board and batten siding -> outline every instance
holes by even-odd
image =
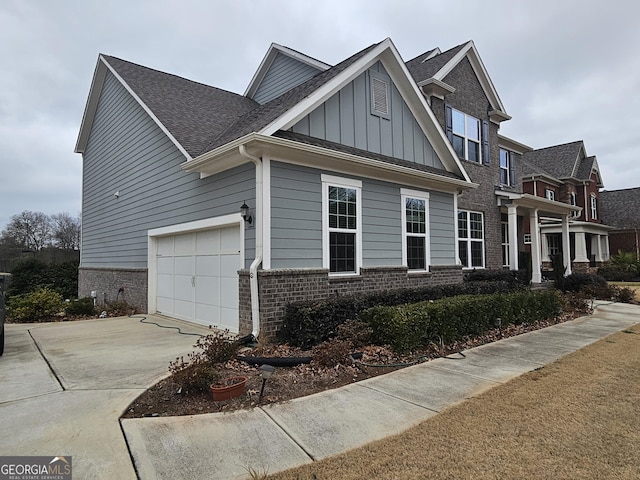
[[[445,170],[444,167],[397,88],[389,78],[391,99],[389,119],[371,113],[371,94],[369,82],[369,71],[363,73],[294,125],[291,130],[295,132],[365,150]],[[368,70],[388,76],[381,63],[377,62]]]
[[[87,146],[83,158],[83,190],[81,266],[99,268],[147,268],[147,230],[204,219],[238,212],[243,202],[255,207],[255,167],[250,163],[201,180],[197,173],[186,173],[179,167],[186,159],[114,76],[107,73]],[[248,267],[253,258],[255,250],[255,228],[247,227],[245,234],[245,258]]]
[[[275,161],[271,161],[271,268],[322,268],[322,191],[321,174],[326,173],[332,175],[336,173]],[[362,242],[364,267],[402,265],[402,217],[401,186],[387,182],[362,178]],[[455,265],[455,257],[454,202],[452,194],[430,191],[429,213],[431,238],[431,264],[436,265]]]
[[[278,52],[267,72],[253,96],[253,100],[261,104],[263,104],[279,96],[316,75],[322,71],[307,64]]]

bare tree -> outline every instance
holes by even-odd
[[[80,219],[77,217],[73,218],[70,214],[66,213],[55,214],[51,216],[52,228],[52,236],[53,244],[57,247],[63,249],[75,250],[79,249],[80,239]]]
[[[33,212],[26,210],[19,214],[11,216],[10,221],[1,235],[4,241],[11,241],[25,249],[38,251],[49,244],[51,239],[52,227],[50,217],[41,212]]]

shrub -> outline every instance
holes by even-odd
[[[218,332],[205,336],[199,338],[194,346],[202,351],[201,355],[211,364],[224,363],[234,358],[240,348],[240,344],[236,341],[229,338],[229,329],[222,332]]]
[[[606,265],[599,268],[597,273],[608,281],[612,281],[631,282],[640,279],[640,275],[632,270],[628,270],[620,266],[616,265]]]
[[[463,278],[467,282],[471,281],[494,282],[505,282],[509,284],[515,284],[528,285],[530,279],[527,279],[527,274],[526,269],[523,269],[515,271],[504,269],[482,269],[478,270],[474,269],[465,273]]]
[[[565,277],[564,287],[565,285],[565,291],[575,292],[583,290],[588,287],[592,286],[601,287],[607,287],[607,282],[602,276],[583,273],[576,273]]]
[[[64,303],[62,297],[59,293],[47,288],[40,288],[33,292],[22,295],[18,295],[10,297],[7,312],[7,316],[16,322],[36,322],[45,320],[63,311],[64,307]]]
[[[8,295],[13,296],[33,292],[41,288],[48,288],[61,294],[63,298],[73,298],[77,296],[78,288],[78,262],[68,262],[60,264],[52,264],[48,265],[41,261],[36,259],[29,259],[19,263],[12,271],[12,280]]]
[[[65,304],[64,310],[66,314],[73,315],[92,315],[95,313],[95,309],[93,299],[89,297],[73,300]]]
[[[337,339],[349,341],[355,347],[362,347],[371,344],[371,336],[373,332],[370,326],[365,322],[357,320],[350,320],[338,326],[338,332]]]
[[[616,297],[617,301],[625,303],[630,303],[634,298],[635,294],[635,290],[627,287],[622,287],[624,288],[619,288],[619,290]]]
[[[477,296],[468,295],[393,307],[374,307],[362,313],[361,317],[370,324],[373,330],[373,339],[376,344],[390,345],[397,352],[409,352],[433,343],[447,343],[468,336],[481,334],[495,327],[499,317],[502,325],[536,321],[557,316],[562,310],[563,302],[561,296],[554,291],[542,292],[517,292],[509,294],[497,294]]]
[[[390,306],[414,303],[459,295],[477,295],[495,293],[506,293],[521,290],[522,286],[514,282],[498,281],[469,281],[459,284],[416,289],[406,289],[386,291],[367,295],[344,296],[329,300],[321,301],[310,301],[286,305],[283,324],[278,333],[278,337],[281,341],[304,348],[312,347],[337,336],[339,326],[349,320],[357,320],[361,312],[375,306]]]

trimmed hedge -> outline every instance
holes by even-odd
[[[607,287],[607,281],[602,276],[583,273],[575,273],[564,278],[563,290],[566,292],[578,292],[589,287]]]
[[[391,306],[416,303],[428,300],[433,300],[461,295],[477,295],[495,293],[506,293],[524,289],[522,285],[514,281],[469,281],[459,284],[417,289],[405,289],[388,291],[367,295],[358,295],[337,297],[331,300],[321,301],[312,301],[290,304],[286,306],[282,328],[278,332],[278,340],[304,348],[312,347],[337,336],[339,326],[349,320],[355,320],[364,310],[377,306]]]
[[[640,281],[640,275],[636,272],[617,265],[609,265],[598,268],[598,275],[603,277],[608,281],[616,281],[627,282]]]
[[[467,336],[480,335],[497,326],[497,318],[501,319],[501,325],[514,324],[537,321],[556,316],[562,311],[563,301],[559,293],[555,291],[529,292],[530,291],[505,294],[496,294],[476,296],[468,295],[401,306],[374,307],[361,313],[360,318],[373,328],[372,340],[379,345],[389,345],[398,352],[409,352],[439,341],[447,343]]]

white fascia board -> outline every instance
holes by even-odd
[[[510,138],[500,134],[498,134],[498,142],[499,146],[508,150],[521,154],[535,150],[529,146]]]
[[[497,92],[473,42],[469,41],[457,54],[434,75],[434,78],[442,81],[460,62],[464,57],[468,57],[471,65],[479,81],[495,110],[502,112],[507,117],[511,118],[507,114]]]
[[[244,97],[252,98],[276,57],[278,52],[280,52],[288,56],[319,70],[324,71],[330,68],[330,65],[281,45],[274,43],[272,43],[246,89],[244,93]]]
[[[99,56],[94,72],[87,101],[85,107],[81,124],[74,152],[77,153],[84,153],[95,116],[100,95],[106,74],[106,67]]]
[[[100,59],[106,67],[115,77],[127,91],[136,101],[164,133],[187,159],[187,160],[191,160],[192,158],[188,152],[184,148],[175,138],[156,116],[151,110],[133,90],[127,83],[106,60],[101,54]]]

